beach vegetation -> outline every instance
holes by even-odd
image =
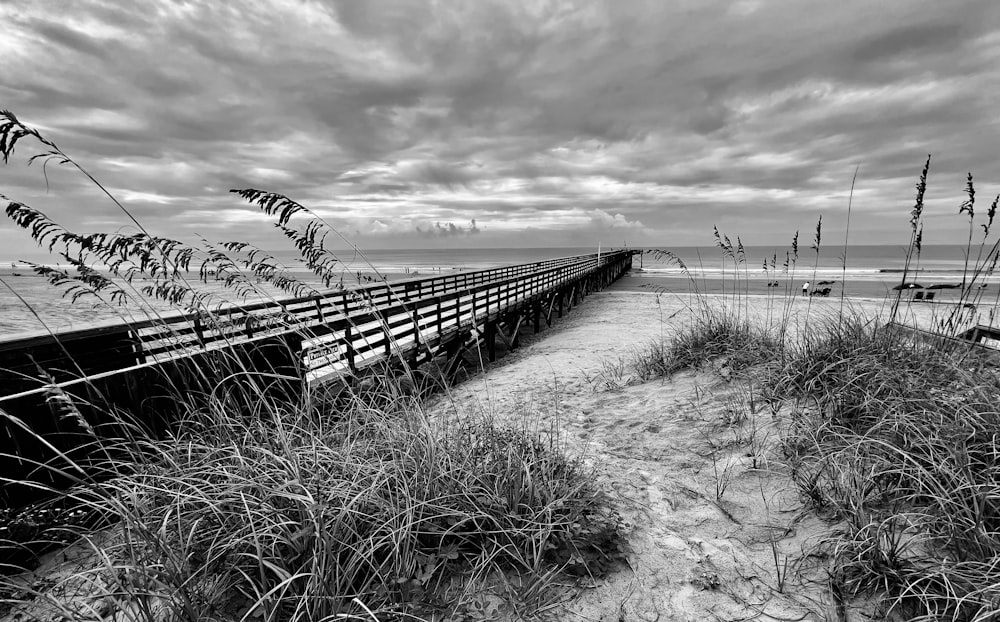
[[[739,308],[747,304],[714,305],[706,295],[698,295],[697,304],[687,306],[689,311],[688,320],[673,331],[669,338],[653,341],[633,354],[631,363],[639,378],[646,379],[668,376],[685,369],[696,369],[712,364],[727,376],[780,355],[781,351],[780,341],[774,331],[754,321],[745,313],[733,313],[734,308]],[[742,277],[734,276],[734,280]]]
[[[30,616],[45,612],[61,613],[72,619],[93,619],[121,607],[145,610],[137,619],[223,619],[305,620],[362,618],[368,611],[378,619],[422,619],[442,611],[458,613],[484,594],[464,593],[465,580],[489,581],[498,594],[509,594],[507,606],[529,609],[561,596],[571,577],[599,577],[623,559],[619,519],[585,463],[566,454],[557,435],[501,424],[484,417],[450,421],[429,421],[416,400],[402,401],[393,408],[371,409],[359,401],[349,410],[273,403],[236,409],[226,400],[192,412],[175,431],[160,439],[100,439],[108,459],[87,469],[93,474],[39,507],[71,500],[92,519],[87,527],[49,526],[48,533],[70,534],[89,554],[91,564],[61,578],[59,588],[74,596],[52,601],[50,585],[5,587],[8,610]]]
[[[881,612],[905,619],[984,619],[995,614],[1000,578],[995,566],[1000,555],[995,504],[990,500],[1000,495],[997,467],[1000,378],[996,372],[997,354],[972,351],[969,346],[945,347],[939,341],[915,340],[876,323],[857,319],[827,326],[822,336],[789,357],[789,364],[770,377],[792,403],[784,444],[791,472],[803,495],[816,509],[841,521],[843,532],[822,545],[831,558],[831,577],[845,594],[882,595]]]
[[[802,556],[823,560],[831,597],[841,613],[847,600],[862,599],[875,604],[869,614],[882,620],[994,620],[1000,610],[1000,477],[1000,352],[960,338],[976,322],[974,312],[982,303],[985,279],[995,274],[999,243],[991,233],[997,199],[983,215],[974,212],[975,190],[970,173],[958,214],[970,220],[961,281],[954,299],[934,311],[929,325],[911,326],[905,322],[908,301],[895,289],[881,314],[867,315],[842,302],[839,311],[791,319],[788,306],[777,316],[762,312],[755,320],[732,310],[743,297],[726,290],[722,301],[705,294],[705,287],[691,288],[698,300],[685,302],[690,316],[633,358],[633,366],[642,378],[669,376],[685,368],[726,369],[740,367],[746,383],[738,391],[743,401],[725,410],[724,423],[737,426],[738,432],[760,457],[773,445],[802,500],[831,523],[830,535]],[[909,215],[909,244],[901,277],[904,286],[918,269],[924,234],[924,203],[931,158],[919,174],[915,204]],[[769,405],[779,430],[772,438],[753,427],[741,429],[749,420],[748,399]],[[795,563],[783,556],[771,538],[775,592],[783,592]],[[713,452],[711,459],[716,498],[722,498],[732,475]],[[787,264],[793,271],[798,255],[797,234]],[[822,227],[818,223],[812,249],[818,254]],[[722,236],[723,261],[732,261]],[[786,285],[785,306],[794,294]]]
[[[289,621],[352,620],[491,619],[500,612],[517,620],[550,607],[581,583],[591,583],[626,559],[622,521],[591,467],[567,450],[558,429],[540,429],[529,415],[513,426],[483,415],[430,418],[419,400],[427,389],[447,390],[448,377],[414,369],[407,360],[389,361],[381,374],[320,387],[308,387],[252,347],[246,352],[208,354],[166,379],[163,398],[128,411],[101,401],[99,387],[90,403],[65,392],[53,376],[42,377],[48,402],[84,441],[70,454],[36,436],[54,457],[33,462],[38,479],[26,482],[0,473],[0,483],[32,488],[39,500],[0,512],[0,619]],[[28,160],[68,166],[92,181],[138,230],[134,233],[78,234],[22,202],[8,200],[4,213],[44,249],[57,253],[70,267],[30,266],[73,300],[86,298],[119,310],[123,319],[162,319],[164,307],[197,314],[196,328],[226,323],[225,304],[249,299],[316,295],[318,285],[301,280],[258,246],[236,241],[192,245],[151,234],[114,195],[56,144],[6,110],[0,113],[0,153],[6,163],[16,148],[33,139],[43,147]],[[233,190],[271,218],[324,288],[341,290],[364,308],[364,292],[346,287],[342,263],[325,242],[342,235],[309,208],[283,195],[254,189]],[[60,569],[49,577],[26,573],[42,556]],[[5,424],[31,434],[31,425],[0,410]],[[296,319],[279,314],[273,322],[294,329]],[[3,448],[3,457],[19,460],[16,448]],[[147,410],[168,403],[170,413]]]

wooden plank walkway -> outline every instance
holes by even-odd
[[[346,320],[349,326],[356,317],[395,311],[396,306],[440,298],[444,300],[487,284],[511,282],[527,277],[537,281],[539,273],[560,274],[551,281],[579,271],[579,266],[596,260],[596,254],[434,277],[375,284],[351,290],[342,290],[318,297],[292,298],[228,307],[212,314],[176,314],[145,320],[71,331],[0,341],[0,396],[38,387],[38,367],[45,369],[58,381],[122,369],[135,365],[166,360],[217,347],[229,347],[266,336],[314,330],[324,325]],[[601,263],[607,265],[615,255],[605,254]]]
[[[107,420],[106,412],[115,407],[137,414],[143,424],[154,431],[170,424],[177,412],[177,395],[209,394],[228,382],[262,381],[289,391],[334,379],[355,378],[369,368],[416,366],[435,359],[449,375],[465,350],[478,346],[492,360],[499,342],[514,348],[523,326],[537,331],[591,292],[605,287],[628,271],[635,251],[618,251],[432,277],[376,284],[317,297],[295,298],[228,307],[211,314],[183,314],[100,327],[0,341],[0,412],[21,420],[19,424],[5,417],[0,422],[0,473],[27,473],[47,448],[23,428],[37,432],[61,452],[82,443],[82,429],[51,400],[53,384],[95,425]]]
[[[1000,328],[987,325],[977,325],[960,334],[957,338],[968,340],[978,344],[994,344],[1000,340]]]
[[[948,351],[968,353],[989,357],[995,362],[1000,362],[1000,350],[996,346],[996,341],[1000,339],[1000,329],[983,325],[978,325],[968,329],[954,336],[949,336],[928,330],[893,322],[886,324],[885,328],[907,335],[910,339],[933,346],[939,349]]]

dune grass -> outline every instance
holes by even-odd
[[[226,620],[247,619],[284,620],[429,618],[435,613],[465,611],[484,593],[463,593],[463,586],[489,579],[510,607],[522,607],[526,613],[557,597],[559,581],[574,576],[600,576],[623,558],[617,516],[587,466],[564,452],[557,434],[501,425],[482,417],[451,421],[428,421],[416,400],[401,400],[392,408],[371,409],[358,400],[350,410],[268,404],[234,418],[231,402],[193,412],[175,432],[162,439],[103,441],[115,459],[101,465],[105,476],[59,493],[99,519],[89,530],[76,530],[73,535],[91,541],[92,565],[63,578],[61,588],[75,590],[80,596],[44,605],[45,590],[9,600],[8,606],[32,615],[51,610],[80,620],[97,619],[124,604],[142,619]]]
[[[780,353],[780,344],[776,337],[767,330],[749,320],[734,317],[725,310],[709,306],[674,333],[669,340],[663,340],[651,343],[633,357],[633,363],[640,378],[647,379],[669,375],[686,368],[693,368],[706,361],[725,357],[728,370],[737,371],[766,361]]]
[[[843,620],[844,604],[858,597],[871,600],[875,617],[896,620],[993,620],[1000,612],[1000,352],[953,339],[967,327],[965,309],[982,301],[982,279],[995,273],[998,243],[990,237],[997,201],[976,221],[971,174],[960,215],[969,219],[970,232],[965,271],[957,302],[935,320],[933,333],[911,330],[898,324],[907,303],[897,294],[889,301],[890,317],[866,317],[842,305],[837,315],[800,319],[800,327],[789,324],[787,308],[773,314],[771,296],[763,321],[740,321],[751,314],[733,312],[740,299],[734,295],[712,301],[693,285],[699,302],[690,305],[691,319],[677,328],[676,334],[638,353],[631,364],[645,376],[668,375],[685,368],[729,369],[716,361],[742,361],[752,396],[784,414],[780,446],[787,469],[803,500],[832,523],[832,535],[808,555],[825,561],[831,595]],[[923,202],[930,159],[920,175],[916,205],[910,214],[911,240],[902,282],[919,262],[923,232]],[[972,233],[980,226],[984,234],[977,248]],[[819,224],[814,247],[819,252]]]
[[[9,567],[0,579],[0,619],[260,621],[491,619],[500,612],[518,619],[549,609],[582,579],[591,583],[626,558],[619,516],[590,468],[565,450],[558,430],[537,430],[529,413],[513,428],[482,416],[430,420],[420,405],[421,387],[447,385],[398,360],[403,376],[378,376],[342,387],[307,388],[277,369],[252,368],[248,356],[216,356],[188,374],[201,380],[201,389],[167,381],[172,410],[166,430],[144,424],[158,414],[81,404],[49,382],[49,401],[90,440],[85,450],[37,465],[74,484],[63,489],[36,483],[48,499],[28,507],[5,510],[0,544],[33,550],[36,543],[70,544],[78,561],[68,568],[50,555],[50,576],[24,575]],[[299,281],[265,251],[240,241],[192,246],[148,233],[121,202],[54,143],[4,110],[0,115],[0,148],[6,163],[19,141],[36,140],[43,150],[29,158],[71,166],[92,181],[139,230],[133,234],[78,234],[25,204],[10,200],[5,213],[41,246],[61,253],[71,269],[33,268],[74,300],[83,297],[120,310],[125,320],[140,309],[156,318],[149,299],[192,311],[211,321],[227,293],[237,299],[316,293],[315,286]],[[342,265],[323,240],[341,234],[308,208],[281,195],[257,190],[233,191],[268,214],[325,288],[343,289]],[[207,294],[201,283],[221,285],[223,294]],[[7,425],[29,427],[3,412]]]
[[[823,546],[832,557],[831,575],[846,594],[881,595],[881,612],[905,619],[979,620],[995,616],[1000,598],[1000,476],[998,432],[1000,428],[1000,376],[997,371],[1000,355],[909,340],[875,323],[855,321],[828,327],[825,334],[789,357],[788,364],[771,378],[794,404],[785,443],[792,474],[802,494],[815,508],[842,521],[843,533]]]

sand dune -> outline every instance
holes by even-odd
[[[500,420],[557,432],[569,450],[593,465],[602,483],[613,494],[624,521],[630,551],[627,566],[582,587],[558,607],[548,610],[548,619],[620,622],[639,620],[774,620],[867,619],[865,607],[834,602],[825,580],[823,559],[809,553],[838,527],[815,515],[801,500],[780,454],[785,411],[747,405],[745,382],[720,359],[705,369],[682,372],[667,380],[641,381],[627,364],[631,353],[654,341],[665,340],[698,315],[694,303],[733,304],[732,298],[687,298],[613,289],[593,294],[543,333],[523,337],[522,346],[487,367],[487,371],[431,399],[425,407],[430,417],[461,417],[485,412]],[[840,300],[792,299],[786,309],[781,298],[750,297],[729,310],[755,321],[775,323],[787,311],[791,333],[841,311]],[[92,559],[74,559],[78,546],[54,555],[25,580],[53,581]],[[948,312],[942,305],[912,305],[902,307],[900,320],[926,328]],[[872,318],[875,323],[885,321],[888,307],[880,300],[846,302],[848,309]],[[68,596],[48,594],[57,601]]]
[[[740,382],[712,369],[682,373],[672,379],[641,382],[619,364],[632,350],[669,335],[692,316],[684,301],[640,293],[605,292],[592,295],[558,324],[491,366],[486,374],[460,385],[428,407],[433,416],[482,411],[513,420],[528,417],[540,427],[559,429],[571,451],[580,452],[598,470],[601,480],[616,494],[630,530],[630,566],[599,581],[567,606],[562,619],[605,621],[634,620],[736,620],[758,615],[785,620],[818,619],[825,612],[833,615],[819,562],[804,553],[835,528],[810,512],[798,496],[776,448],[781,431],[781,413],[758,412],[750,423],[762,449],[755,456],[735,437],[748,429],[728,424],[743,394]],[[839,301],[814,301],[808,312],[812,322],[839,309]],[[806,300],[793,302],[793,325],[806,320]],[[856,303],[855,310],[875,315],[884,310],[881,302]],[[931,309],[907,310],[909,320],[930,322]],[[761,317],[768,316],[764,297],[744,308]]]

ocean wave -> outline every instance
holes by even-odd
[[[785,280],[790,279],[796,281],[830,280],[841,281],[867,280],[890,281],[900,280],[903,275],[903,269],[871,268],[849,268],[845,271],[841,268],[820,268],[814,269],[798,269],[793,272],[751,270],[747,271],[739,270],[738,274],[740,279],[763,280]],[[633,269],[633,274],[637,276],[667,278],[716,279],[736,279],[736,273],[733,269],[723,270],[719,268],[700,268],[687,270],[675,268],[643,268]],[[950,269],[923,269],[906,271],[907,282],[915,279],[926,280],[939,280],[947,282],[961,282],[963,271]],[[996,282],[1000,281],[1000,275],[978,275],[976,281]]]

